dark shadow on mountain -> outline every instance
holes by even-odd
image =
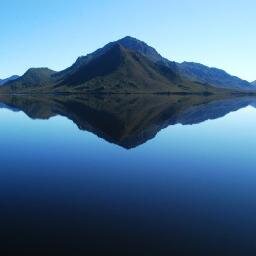
[[[31,119],[48,119],[54,116],[59,115],[64,116],[71,120],[77,125],[79,129],[91,132],[104,139],[110,142],[128,149],[136,147],[155,137],[160,130],[170,125],[180,124],[187,125],[196,124],[211,119],[217,119],[231,112],[245,107],[249,105],[256,106],[256,97],[235,97],[223,98],[213,95],[204,96],[194,95],[158,95],[112,94],[108,95],[104,94],[100,95],[55,95],[40,95],[0,95],[0,106],[15,111],[20,110],[27,114]]]

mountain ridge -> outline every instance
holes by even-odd
[[[81,92],[132,93],[145,93],[149,92],[160,93],[211,93],[222,92],[225,90],[250,92],[256,90],[254,83],[250,83],[237,77],[230,75],[224,71],[216,68],[210,68],[202,64],[190,62],[177,63],[169,60],[161,56],[155,49],[144,42],[132,37],[128,36],[114,42],[109,43],[103,47],[85,56],[79,57],[73,65],[59,72],[56,72],[47,68],[33,68],[28,70],[24,75],[13,81],[8,81],[2,89],[6,92],[63,92]]]
[[[235,76],[229,74],[225,71],[214,67],[209,67],[205,65],[199,63],[191,62],[183,62],[181,63],[177,63],[179,69],[181,74],[185,77],[186,77],[194,81],[198,81],[203,83],[207,83],[212,85],[216,87],[225,88],[250,89],[252,86],[248,81],[244,80],[243,80]]]

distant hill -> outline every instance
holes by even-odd
[[[199,94],[220,93],[226,92],[226,90],[245,92],[256,90],[254,85],[248,82],[227,74],[225,71],[214,68],[210,68],[200,64],[185,62],[180,64],[163,58],[154,48],[139,40],[131,37],[126,37],[115,42],[110,43],[90,54],[78,58],[74,64],[68,68],[62,71],[56,72],[47,68],[29,69],[24,75],[13,81],[8,81],[0,91],[9,92],[45,92],[50,93],[54,92],[85,93],[177,93],[195,93]]]
[[[16,91],[30,89],[35,89],[39,87],[42,87],[52,85],[54,82],[54,78],[53,80],[52,75],[56,72],[46,68],[31,68],[22,76],[13,81],[8,81],[2,89],[7,90],[11,90]]]
[[[180,64],[177,64],[179,71],[180,74],[188,79],[193,81],[197,81],[203,83],[210,84],[215,87],[220,88],[232,89],[245,90],[252,89],[252,84],[251,84],[247,81],[241,79],[237,77],[229,75],[229,74],[224,71],[220,69],[207,67],[207,66],[198,63],[188,62],[184,62]]]
[[[10,81],[16,80],[16,79],[20,77],[16,75],[14,75],[10,77],[5,79],[0,79],[0,86],[5,84]]]
[[[253,86],[256,86],[256,81],[255,81],[251,83]]]

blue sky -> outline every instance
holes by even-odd
[[[256,25],[256,0],[250,0],[169,0],[132,0],[128,1],[108,0],[41,0],[34,1],[30,0],[1,0],[0,7],[1,12],[0,19],[0,79],[13,74],[21,74],[31,67],[48,67],[55,70],[60,70],[72,64],[78,56],[87,54],[108,43],[128,35],[136,37],[148,43],[158,50],[163,56],[176,61],[193,61],[220,68],[249,81],[256,80],[256,35],[255,31]]]

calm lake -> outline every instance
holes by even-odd
[[[256,230],[256,109],[256,98],[242,97],[217,99],[212,96],[142,96],[138,95],[80,96],[21,96],[0,96],[0,159],[1,163],[0,182],[0,199],[1,255],[151,255],[212,256],[231,255],[252,256],[256,254],[255,234]]]

